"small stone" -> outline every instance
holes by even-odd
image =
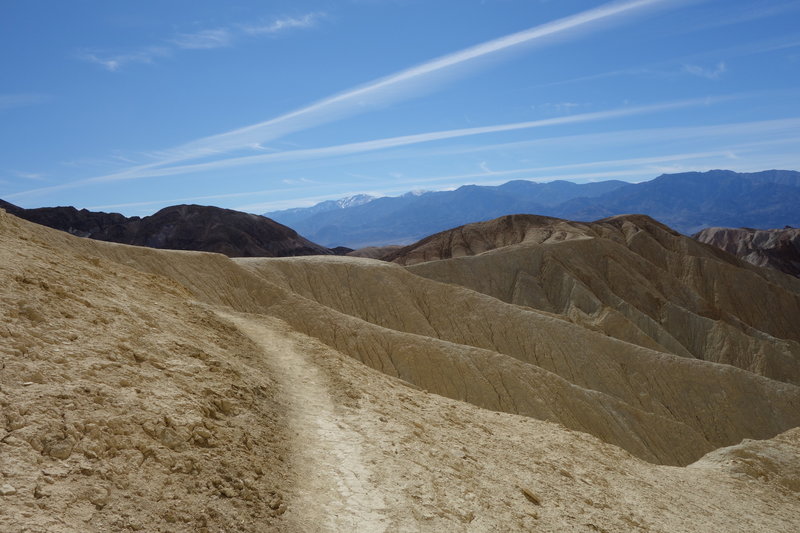
[[[542,505],[541,499],[534,493],[528,489],[524,488],[519,488],[527,500],[536,505]]]
[[[8,484],[5,484],[0,487],[0,495],[4,496],[8,496],[16,494],[16,488]]]
[[[89,501],[94,504],[96,508],[101,509],[105,507],[108,503],[110,498],[111,493],[109,489],[104,487],[95,487],[89,492],[88,497]]]

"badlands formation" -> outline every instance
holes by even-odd
[[[783,229],[761,230],[746,228],[720,228],[716,227],[703,229],[692,237],[702,242],[713,245],[741,258],[749,263],[773,268],[796,277],[800,277],[800,228],[787,227]]]
[[[219,254],[149,249],[84,239],[26,222],[0,210],[0,531],[608,531],[798,531],[800,519],[800,279],[752,265],[680,235],[646,217],[618,217],[588,224],[536,217],[509,217],[448,232],[393,254],[394,264],[366,258],[325,256],[231,259]]]

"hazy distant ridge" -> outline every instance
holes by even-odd
[[[341,245],[356,248],[373,245],[408,244],[434,233],[469,223],[488,220],[510,214],[526,213],[576,220],[593,220],[621,214],[637,213],[649,215],[685,234],[691,234],[711,226],[771,228],[800,224],[800,172],[784,170],[770,170],[753,173],[739,173],[723,170],[662,175],[653,180],[636,184],[613,180],[584,184],[561,181],[542,183],[519,180],[496,186],[467,185],[452,191],[379,198],[360,205],[319,210],[319,206],[282,212],[265,213],[271,218],[290,226],[306,237],[325,246]]]
[[[377,198],[367,203],[351,207],[320,210],[315,206],[302,211],[264,213],[268,217],[294,228],[302,234],[312,234],[315,242],[334,243],[356,248],[372,245],[393,244],[407,244],[434,233],[471,222],[487,220],[511,213],[543,213],[568,200],[581,197],[596,197],[631,185],[621,181],[612,180],[596,183],[580,184],[564,181],[538,183],[522,180],[515,180],[499,186],[487,186],[465,185],[453,191],[430,192],[422,194],[406,194],[402,196]]]

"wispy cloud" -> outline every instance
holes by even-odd
[[[616,22],[623,18],[667,4],[674,5],[675,0],[629,0],[613,2],[551,22],[470,47],[429,61],[322,100],[302,108],[250,126],[199,139],[156,154],[156,161],[129,169],[125,174],[138,175],[149,169],[171,165],[190,160],[209,157],[221,157],[225,154],[248,149],[256,144],[265,143],[288,134],[368,110],[373,106],[407,98],[423,90],[429,90],[436,80],[440,82],[469,65],[474,66],[480,60],[558,37],[563,38]]]
[[[287,185],[299,185],[318,184],[319,182],[305,178],[300,178],[296,179],[282,179],[281,182]]]
[[[800,11],[800,2],[794,0],[773,2],[768,0],[760,0],[759,2],[743,3],[739,9],[736,8],[736,4],[732,4],[727,16],[705,20],[687,28],[694,31],[745,23],[761,19],[773,17],[796,11]]]
[[[111,72],[116,72],[126,65],[134,63],[145,64],[151,64],[157,59],[167,57],[171,55],[173,51],[171,48],[164,46],[150,46],[134,51],[123,53],[113,54],[109,54],[98,51],[83,51],[78,54],[79,58],[85,61],[99,65]]]
[[[0,111],[44,103],[52,99],[49,95],[37,93],[8,93],[4,94],[0,93]]]
[[[192,33],[187,33],[181,34],[170,40],[177,48],[193,50],[200,49],[210,49],[231,46],[234,37],[230,29],[226,28],[218,28],[216,29],[207,29]]]
[[[716,103],[734,97],[719,97],[714,99],[708,98],[669,102],[643,106],[631,106],[611,110],[563,116],[541,120],[430,132],[325,147],[293,150],[219,159],[206,162],[165,167],[153,166],[147,167],[141,166],[115,173],[45,188],[16,193],[7,197],[12,198],[79,187],[93,184],[138,179],[169,176],[203,172],[211,170],[258,164],[337,157],[376,151],[411,145],[464,137],[579,123],[598,121]]]
[[[287,30],[309,28],[316,26],[320,19],[326,17],[325,13],[319,12],[312,12],[299,17],[288,17],[276,19],[265,24],[242,26],[243,31],[251,35],[276,34]]]
[[[783,144],[797,144],[800,140],[797,133],[800,129],[800,116],[782,119],[728,123],[715,125],[650,128],[619,130],[551,137],[542,137],[530,140],[462,147],[448,147],[426,155],[446,155],[451,156],[466,153],[505,151],[513,149],[528,150],[537,146],[548,150],[560,147],[589,146],[600,147],[631,146],[637,144],[646,144],[673,143],[677,141],[695,142],[695,140],[716,141],[732,147],[742,147],[741,139],[761,139],[757,141],[747,141],[746,147],[763,146],[777,146]]]
[[[532,109],[538,109],[548,111],[553,111],[559,113],[569,113],[578,108],[588,106],[588,104],[577,103],[575,102],[547,102],[547,103],[532,105]]]
[[[689,74],[711,80],[718,80],[727,70],[726,62],[719,62],[714,68],[707,68],[696,65],[688,64],[683,66],[683,71]]]
[[[158,59],[169,57],[182,50],[209,50],[233,46],[238,41],[246,37],[254,37],[266,34],[275,35],[290,30],[314,27],[326,14],[319,12],[314,12],[297,17],[287,17],[277,18],[258,26],[237,24],[215,28],[203,29],[194,32],[180,33],[166,39],[161,43],[123,52],[113,53],[96,50],[83,50],[76,55],[81,59],[97,64],[114,73],[129,64],[152,64]]]
[[[624,76],[663,79],[676,78],[688,74],[713,80],[720,79],[728,70],[726,62],[719,62],[713,67],[703,67],[686,61],[702,59],[696,55],[690,58],[675,59],[648,65],[596,73],[583,76],[538,84],[525,89],[549,87],[588,82],[597,80]],[[744,49],[738,51],[745,54]],[[776,44],[772,49],[778,49]],[[703,56],[710,55],[703,52]],[[791,46],[787,45],[783,46],[787,48]],[[768,51],[764,49],[759,51]]]
[[[290,161],[337,157],[411,145],[464,137],[538,128],[568,124],[591,122],[664,111],[694,106],[707,105],[731,98],[714,98],[695,99],[641,106],[633,106],[604,111],[571,115],[539,120],[496,125],[429,132],[316,148],[291,150],[264,154],[225,158],[207,162],[176,166],[150,168],[132,172],[126,171],[105,176],[93,178],[93,182],[105,182],[183,174],[217,169],[279,161]]]
[[[45,181],[45,175],[41,173],[28,172],[18,171],[11,171],[16,177],[21,178],[26,180],[39,181]]]

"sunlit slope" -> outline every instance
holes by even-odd
[[[476,255],[494,249],[521,243],[543,243],[591,237],[593,233],[588,224],[555,218],[533,215],[508,215],[488,221],[470,224],[433,234],[417,242],[387,253],[381,259],[408,266],[423,262],[450,258]]]
[[[0,531],[96,532],[133,530],[158,531],[167,524],[170,531],[219,530],[236,523],[238,531],[263,531],[275,527],[285,506],[287,466],[278,459],[288,451],[284,410],[275,399],[275,382],[257,356],[256,346],[171,279],[133,269],[105,258],[118,248],[132,255],[144,249],[89,241],[17,219],[0,211],[0,485],[4,485],[0,515]],[[209,254],[176,255],[175,265],[192,257],[214,257]]]
[[[295,328],[379,370],[404,379],[430,391],[490,408],[559,422],[568,427],[593,434],[650,461],[671,464],[687,464],[713,448],[737,443],[743,438],[767,438],[800,424],[800,392],[796,386],[772,381],[738,369],[659,352],[614,339],[558,317],[508,303],[468,289],[422,278],[399,266],[368,260],[329,257],[232,261],[220,255],[186,252],[169,252],[100,243],[47,233],[52,247],[73,246],[79,251],[169,277],[186,287],[201,301],[252,313],[265,313],[284,319]]]
[[[778,380],[800,384],[800,281],[768,269],[754,267],[716,249],[675,233],[647,217],[627,216],[583,225],[581,233],[564,240],[521,240],[516,244],[473,256],[421,263],[410,267],[415,274],[464,286],[507,302],[558,314],[586,327],[610,336],[646,347],[688,357],[729,364]],[[536,229],[537,234],[558,233],[565,223],[559,221]],[[460,228],[452,232],[461,235],[486,228]],[[410,249],[409,258],[420,252]],[[450,236],[442,235],[440,242],[446,241]]]
[[[299,328],[377,368],[398,375],[429,390],[486,407],[555,420],[573,428],[588,431],[644,457],[653,456],[666,463],[684,463],[712,448],[740,441],[746,434],[768,436],[798,424],[799,388],[734,368],[659,352],[623,342],[552,315],[511,304],[454,285],[426,280],[392,264],[343,258],[294,258],[277,260],[237,260],[253,272],[304,297],[307,301],[275,306],[269,312],[279,313]]]

